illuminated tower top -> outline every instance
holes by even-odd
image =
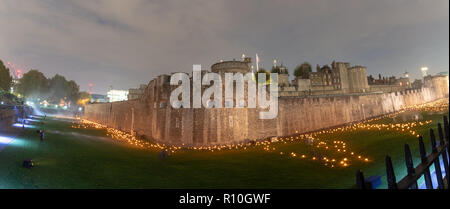
[[[427,70],[428,72],[428,67],[422,67],[421,69],[423,77],[427,76],[428,75]]]

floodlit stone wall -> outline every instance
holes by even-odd
[[[18,118],[27,117],[32,114],[32,110],[33,111],[31,107],[23,106],[5,105],[1,105],[0,108],[0,131],[5,131],[7,132],[12,130],[11,128],[14,123],[18,121]]]
[[[89,120],[97,122],[127,132],[133,132],[140,136],[160,143],[184,146],[204,146],[244,142],[248,140],[262,139],[274,136],[284,136],[312,131],[345,124],[398,111],[407,106],[430,102],[441,98],[448,97],[448,86],[444,90],[439,80],[435,85],[429,88],[416,89],[387,93],[366,93],[331,95],[321,95],[304,97],[294,96],[279,96],[279,110],[277,118],[269,120],[259,120],[260,109],[236,108],[214,108],[210,109],[198,108],[187,108],[175,109],[171,107],[168,100],[171,88],[164,76],[151,81],[148,86],[144,95],[141,99],[121,102],[90,104],[86,106],[84,117]]]
[[[0,109],[0,131],[6,131],[11,128],[12,125],[14,121],[14,110],[10,109]]]

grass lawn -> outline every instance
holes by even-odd
[[[40,122],[34,122],[35,127],[26,128],[23,132],[19,127],[19,134],[13,142],[0,151],[0,188],[350,188],[355,182],[355,172],[359,169],[363,170],[366,177],[373,175],[381,175],[383,183],[382,188],[386,187],[384,158],[387,154],[392,157],[398,180],[406,174],[403,149],[405,143],[410,144],[415,164],[420,163],[417,139],[410,134],[389,130],[356,130],[319,134],[315,137],[331,146],[336,139],[345,142],[347,153],[336,152],[334,149],[318,151],[330,158],[340,159],[351,151],[367,157],[369,161],[351,159],[348,166],[325,166],[323,161],[291,156],[291,152],[310,155],[315,148],[301,140],[285,143],[272,143],[269,150],[264,150],[264,146],[250,147],[246,149],[214,151],[180,150],[161,161],[158,156],[160,151],[156,149],[144,149],[106,137],[106,130],[91,128],[84,129],[72,128],[72,122],[64,119],[47,117],[45,121],[46,136],[44,142],[40,142],[36,129],[41,127]],[[437,127],[437,123],[442,121],[443,113],[437,114],[421,112],[422,117],[419,121],[432,120],[432,123],[413,128],[417,133],[423,135],[428,153],[430,150],[428,129]],[[369,122],[373,124],[388,123],[404,123],[399,115],[395,119],[387,118]],[[27,158],[33,159],[36,165],[33,169],[22,168],[22,161]]]

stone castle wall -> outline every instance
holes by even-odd
[[[164,80],[157,79],[150,82],[146,90],[145,96],[141,99],[121,102],[90,104],[85,107],[85,118],[120,130],[129,132],[133,131],[138,135],[162,143],[184,146],[206,146],[218,144],[226,144],[243,142],[250,139],[260,139],[275,136],[283,136],[307,132],[340,125],[390,113],[401,109],[406,106],[425,103],[448,96],[448,88],[444,90],[433,87],[388,93],[368,93],[325,96],[295,97],[279,96],[279,112],[277,118],[270,120],[259,120],[259,109],[236,108],[224,108],[200,109],[187,108],[175,109],[168,105],[168,87]]]
[[[31,107],[23,106],[5,105],[1,105],[0,108],[0,132],[8,132],[12,130],[11,127],[15,122],[18,122],[18,119],[23,117],[23,116],[27,117],[32,114],[33,110]]]
[[[0,131],[5,131],[9,130],[14,122],[15,117],[15,113],[13,109],[0,109]]]

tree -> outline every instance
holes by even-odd
[[[79,99],[91,99],[92,97],[93,96],[89,93],[85,91],[81,91],[80,93],[79,91]]]
[[[304,62],[304,63],[296,67],[294,71],[294,75],[297,77],[304,79],[308,79],[309,77],[309,75],[312,71],[311,65],[307,62]]]
[[[10,89],[12,84],[12,76],[10,75],[10,71],[9,69],[5,67],[5,66],[1,59],[0,62],[0,89],[5,91],[9,92]]]
[[[90,103],[91,98],[92,98],[91,94],[87,93],[89,92],[81,91],[83,92],[79,92],[79,98],[77,102],[78,105],[85,106],[89,101]]]
[[[58,103],[60,100],[64,100],[65,102],[69,102],[76,103],[79,98],[79,87],[75,81],[71,80],[72,81],[67,81],[65,77],[58,74],[57,74],[52,78],[50,79],[49,83],[50,101],[54,103]]]
[[[48,91],[48,81],[44,74],[37,70],[31,70],[24,74],[22,78],[19,81],[17,88],[18,93],[22,94],[25,97],[32,98],[36,98],[44,96]]]
[[[55,76],[50,79],[49,80],[49,101],[52,103],[59,103],[61,99],[65,100],[66,99],[66,95],[68,88],[67,82],[68,84],[68,82],[65,77],[58,74],[55,75]]]
[[[67,90],[66,94],[67,100],[73,102],[71,103],[76,103],[79,98],[80,98],[79,87],[77,83],[74,81],[72,80],[67,83]]]
[[[51,78],[52,79],[47,79],[44,74],[36,70],[30,70],[29,72],[25,73],[19,81],[17,91],[25,97],[33,99],[39,98],[43,100],[48,100],[48,102],[58,104],[63,100],[66,103],[72,104],[76,104],[80,97],[79,87],[77,83],[73,80],[67,81],[65,77],[58,74]]]

